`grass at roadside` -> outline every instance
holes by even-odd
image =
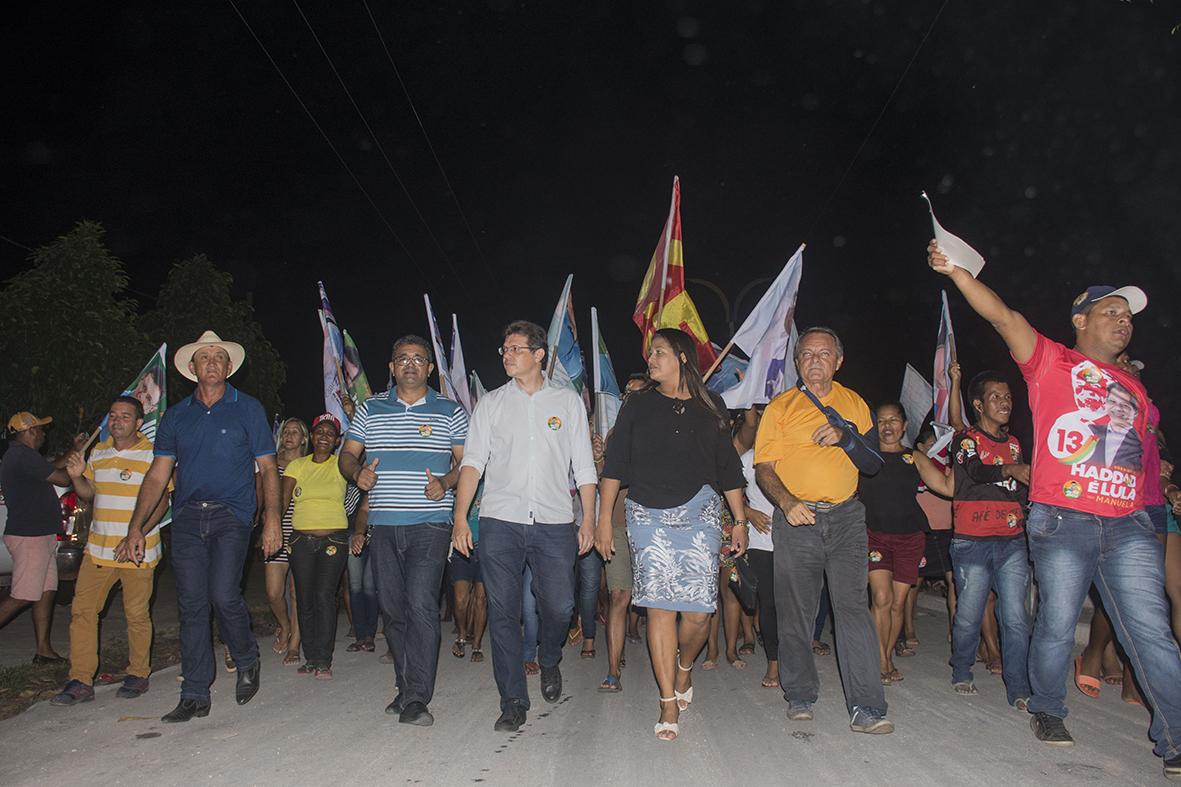
[[[41,666],[26,664],[0,668],[0,720],[12,717],[37,703],[50,698],[61,691],[68,677],[68,663]],[[100,653],[99,673],[95,680],[96,685],[121,681],[127,665],[128,651],[126,638],[120,638],[105,642]],[[152,652],[152,672],[180,663],[179,630],[173,627],[155,630]],[[257,637],[274,633],[276,622],[266,605],[251,609],[252,628]],[[215,662],[220,665],[221,657],[219,652]]]

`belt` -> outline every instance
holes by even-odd
[[[827,512],[837,508],[853,500],[857,499],[858,496],[855,492],[852,496],[838,502],[816,501],[800,500],[806,507],[814,512]]]

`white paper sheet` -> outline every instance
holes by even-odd
[[[935,217],[930,199],[924,190],[920,196],[927,201],[931,216],[935,238],[941,250],[948,258],[951,263],[968,271],[975,279],[986,263],[984,258],[971,246],[959,237],[947,231]]]

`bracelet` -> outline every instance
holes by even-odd
[[[749,519],[739,521],[735,521],[734,525],[735,527],[740,526],[748,526],[749,524]]]

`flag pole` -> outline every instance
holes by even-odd
[[[733,347],[733,339],[725,345],[725,346],[718,354],[712,365],[709,368],[703,376],[703,382],[707,382],[710,377],[720,364],[724,358]]]
[[[679,178],[674,175],[674,182],[670,204],[670,209],[665,229],[664,246],[662,257],[660,297],[655,321],[659,326],[665,304],[665,295],[668,278],[668,263],[670,252],[670,245],[674,214],[677,207],[677,197]]]

